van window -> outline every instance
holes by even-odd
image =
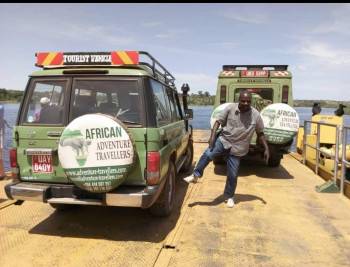
[[[168,96],[170,109],[172,117],[172,121],[177,121],[181,120],[181,118],[177,107],[176,104],[173,90],[170,89],[165,87]]]
[[[251,93],[252,97],[252,106],[258,110],[259,111],[260,111],[265,107],[268,105],[273,103],[273,89],[271,88],[237,88],[235,91],[234,102],[239,102],[239,96],[240,92],[246,90]]]
[[[64,118],[63,114],[64,110],[64,93],[66,89],[68,81],[66,80],[33,80],[30,85],[29,92],[31,92],[30,96],[30,100],[28,104],[25,108],[24,116],[22,118],[22,122],[26,123],[43,124],[63,124],[63,120]]]
[[[154,97],[155,106],[156,112],[156,119],[159,127],[160,126],[161,126],[171,122],[171,112],[170,110],[168,97],[165,89],[162,85],[162,84],[158,82],[151,79],[151,85]]]
[[[93,80],[75,79],[73,86],[73,93],[71,103],[72,107],[71,110],[70,121],[80,116],[91,113],[101,113],[110,115],[117,118],[126,123],[137,124],[141,124],[142,115],[140,110],[141,106],[141,99],[139,93],[137,80]]]

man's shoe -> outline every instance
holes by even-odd
[[[188,183],[196,183],[198,181],[198,177],[197,177],[192,174],[193,175],[190,175],[184,178],[184,182],[185,181]]]
[[[234,199],[233,198],[229,198],[228,200],[227,198],[227,207],[232,208],[234,207],[235,203],[234,204]]]

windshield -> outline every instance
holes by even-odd
[[[63,114],[64,110],[64,92],[66,91],[68,80],[33,80],[30,86],[30,98],[29,103],[26,107],[22,121],[26,123],[34,124],[63,124],[63,120],[64,118]]]
[[[110,115],[117,118],[126,123],[135,124],[141,124],[141,104],[137,80],[102,80],[80,79],[76,79],[73,84],[72,97],[71,101],[72,105],[70,117],[70,121],[85,114],[94,113],[102,113]]]

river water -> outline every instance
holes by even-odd
[[[213,108],[212,106],[190,106],[193,110],[193,115],[194,117],[191,123],[194,129],[210,129],[210,119]],[[11,127],[15,124],[19,107],[19,104],[2,104],[4,107],[4,113],[5,119]],[[9,164],[9,158],[8,151],[12,144],[12,128],[6,127],[5,130],[5,138],[3,155],[4,161],[4,166],[6,171],[10,169]],[[298,112],[300,121],[300,125],[303,125],[304,120],[311,120],[311,107],[295,107],[296,111]],[[335,108],[322,108],[322,114],[328,114],[333,115]],[[344,119],[344,124],[348,126],[350,125],[350,116],[345,114]],[[293,143],[291,150],[295,150],[295,146]]]

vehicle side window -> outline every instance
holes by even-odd
[[[176,111],[179,117],[179,120],[182,120],[183,116],[183,113],[182,108],[180,103],[178,94],[176,92],[174,96],[175,97],[176,109]]]
[[[50,124],[63,124],[64,98],[64,92],[67,85],[67,81],[51,81],[36,81],[33,85],[33,89],[30,101],[24,116],[24,122],[27,123]]]
[[[156,111],[156,118],[158,126],[161,126],[171,122],[171,113],[169,105],[169,102],[165,88],[160,83],[153,80],[151,80],[151,85],[153,92]]]
[[[172,121],[177,121],[181,120],[181,118],[178,111],[175,100],[174,95],[174,91],[169,88],[167,88],[167,93],[169,101],[170,108],[172,116]]]

